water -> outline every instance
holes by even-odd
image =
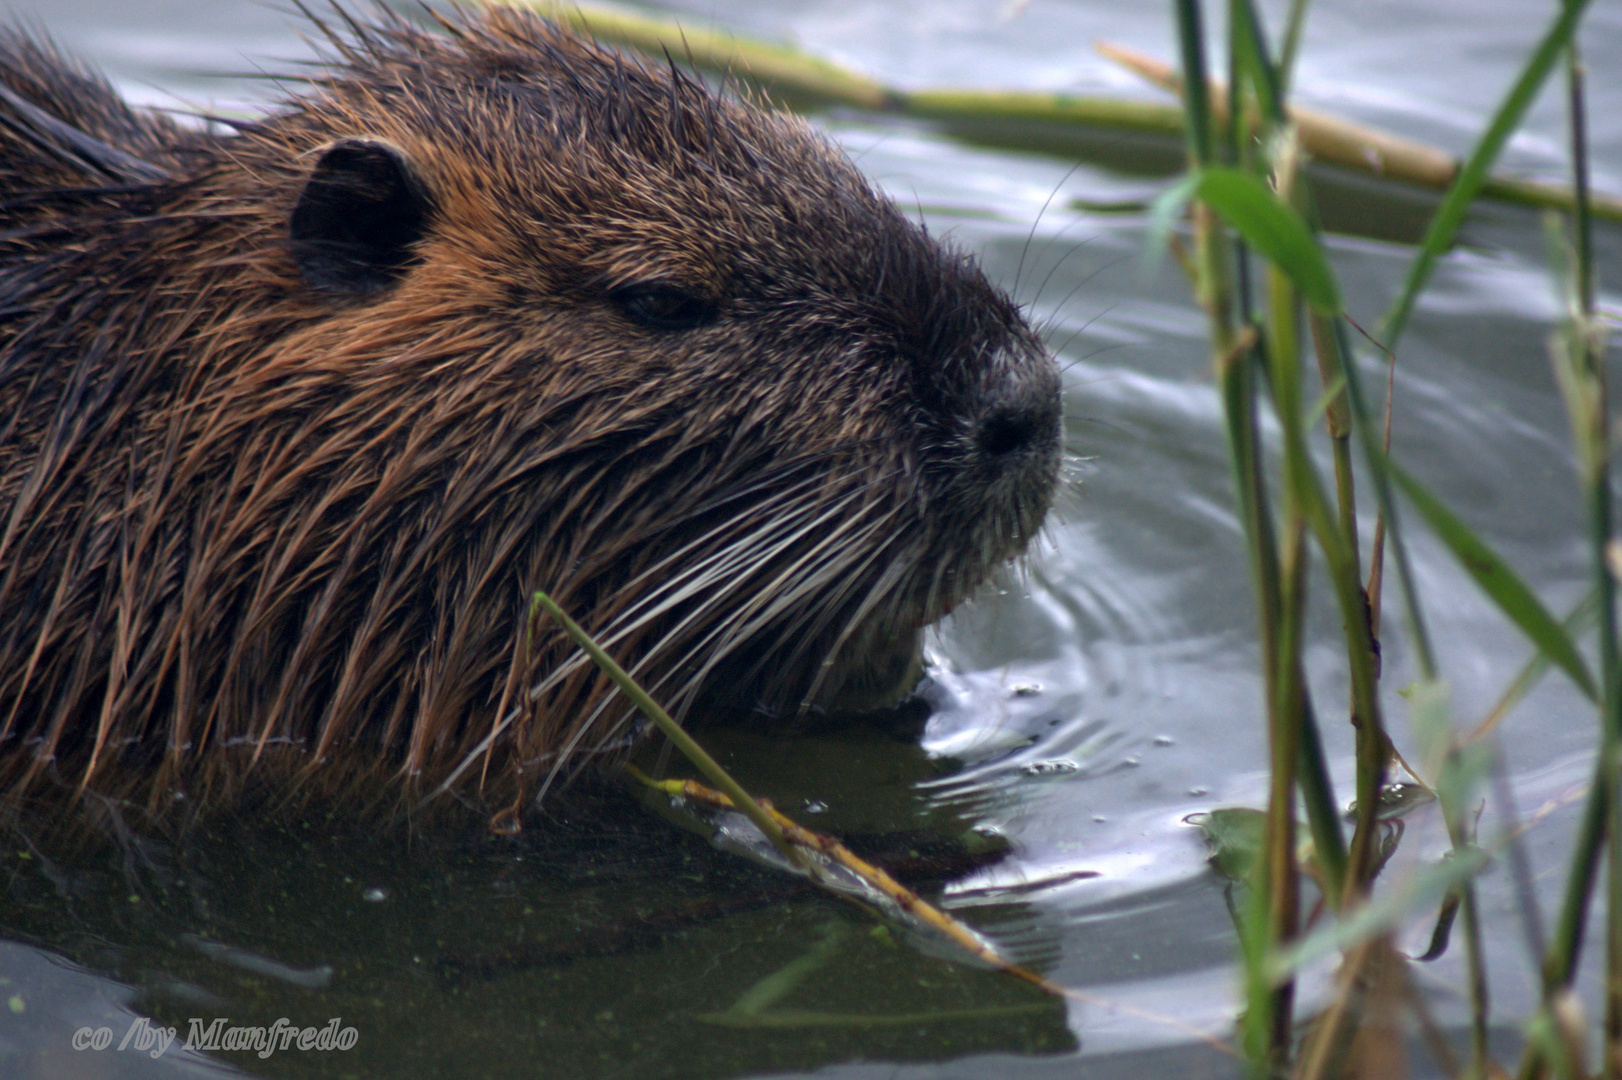
[[[285,1076],[1025,1077],[1228,1076],[1233,1065],[1196,1036],[1225,1033],[1234,1007],[1231,926],[1190,813],[1263,801],[1266,781],[1256,643],[1201,317],[1173,266],[1145,267],[1143,218],[1073,209],[1152,194],[1152,177],[953,141],[928,125],[840,113],[823,122],[883,188],[971,250],[1034,311],[1066,369],[1068,480],[1061,507],[1026,575],[956,615],[939,635],[930,724],[920,740],[849,731],[779,740],[731,732],[712,741],[745,782],[821,829],[1006,842],[1009,856],[987,864],[959,849],[943,903],[1022,960],[1091,999],[1063,1006],[1001,976],[929,957],[854,911],[715,852],[608,792],[585,792],[517,841],[474,835],[380,842],[343,823],[225,824],[176,848],[60,866],[27,849],[5,850],[0,922],[0,1071],[9,1076],[179,1076],[235,1070]],[[1536,214],[1496,206],[1477,211],[1420,307],[1401,351],[1395,451],[1563,612],[1585,589],[1578,493],[1544,343],[1555,310]],[[1095,37],[1172,56],[1165,6],[1035,0],[1011,18],[1003,0],[953,4],[693,0],[675,9],[801,45],[902,86],[1017,86],[1155,97],[1090,51]],[[1467,148],[1554,7],[1540,0],[1326,0],[1313,6],[1298,79],[1298,100],[1460,152]],[[105,68],[131,98],[151,105],[249,109],[276,91],[266,79],[220,79],[309,54],[295,19],[272,7],[239,2],[41,0],[12,7]],[[1551,676],[1503,726],[1504,748],[1544,911],[1556,900],[1595,725],[1577,695]],[[1414,562],[1462,723],[1483,717],[1528,652],[1435,542],[1414,528]],[[354,1025],[353,1050],[214,1055],[71,1049],[76,1028],[108,1026],[120,1041],[138,1016],[185,1030],[192,1016],[249,1024]],[[1535,999],[1535,980],[1504,873],[1484,877],[1482,901],[1501,1036]],[[1337,237],[1329,247],[1355,317],[1369,325],[1392,298],[1412,252],[1397,242]],[[1622,192],[1622,73],[1602,62],[1590,69],[1595,185]],[[1505,169],[1545,180],[1562,178],[1563,111],[1549,93],[1508,148]],[[1310,678],[1324,716],[1345,700],[1335,613],[1319,602],[1311,617]],[[1385,694],[1399,746],[1410,747],[1399,689],[1411,679],[1395,595],[1388,591]],[[1462,1023],[1462,960],[1457,949],[1415,974],[1443,1025]],[[1584,48],[1591,58],[1622,56],[1622,4],[1600,3],[1589,13]],[[1388,873],[1402,874],[1446,848],[1438,822],[1420,811]],[[1621,308],[1622,231],[1598,234],[1603,306]],[[1330,755],[1342,792],[1350,792],[1350,733],[1329,722]],[[1430,931],[1422,917],[1400,939],[1417,954]],[[1365,216],[1394,223],[1402,208],[1379,202]]]

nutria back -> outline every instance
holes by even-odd
[[[919,635],[1028,544],[1049,506],[1059,458],[1058,374],[1021,314],[971,263],[906,219],[803,122],[712,90],[672,67],[647,66],[525,13],[466,11],[428,31],[385,16],[331,36],[331,65],[261,121],[193,128],[127,108],[103,82],[19,33],[0,41],[0,760],[7,788],[138,789],[156,806],[179,792],[225,793],[248,777],[363,776],[412,797],[447,789],[516,807],[561,767],[634,738],[638,721],[553,627],[529,619],[534,590],[549,591],[679,716],[868,707],[896,700],[916,681]]]

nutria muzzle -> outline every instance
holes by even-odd
[[[531,617],[533,592],[546,589],[678,715],[701,721],[716,704],[776,715],[891,703],[916,681],[919,635],[1026,548],[1050,505],[1059,459],[1058,373],[1018,309],[965,257],[906,219],[803,122],[714,91],[674,68],[650,67],[519,11],[469,10],[428,31],[386,17],[332,36],[331,67],[260,120],[195,128],[128,108],[104,83],[22,34],[0,39],[0,745],[0,777],[15,792],[48,778],[69,788],[228,793],[252,776],[278,784],[355,777],[411,797],[451,789],[509,806],[638,730],[631,710],[555,628]]]

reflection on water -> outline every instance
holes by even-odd
[[[526,1063],[547,1062],[546,1076],[717,1076],[873,1056],[931,1060],[994,1050],[1059,1051],[1075,1046],[1062,1003],[995,973],[921,955],[855,909],[719,851],[643,812],[624,791],[581,788],[544,828],[500,839],[469,830],[372,834],[317,817],[223,822],[197,829],[177,847],[147,842],[54,863],[38,848],[8,857],[7,932],[51,946],[138,989],[123,992],[78,973],[11,984],[32,1011],[10,1018],[17,1046],[5,1075],[46,1075],[72,1028],[54,1003],[79,979],[125,1012],[180,1031],[221,1016],[234,1025],[322,1026],[337,1017],[360,1034],[351,1052],[219,1055],[243,1069],[293,1075],[534,1075]],[[854,848],[916,882],[959,876],[992,857],[919,829],[872,838],[847,831]],[[127,1060],[109,1048],[106,1062]]]
[[[224,1055],[235,1066],[265,1075],[669,1076],[974,1077],[1229,1075],[1229,1066],[1194,1033],[1224,1030],[1231,1012],[1231,928],[1188,813],[1264,799],[1264,752],[1253,620],[1200,315],[1174,265],[1142,258],[1143,218],[1075,208],[1142,201],[1155,185],[1100,166],[952,141],[931,127],[843,114],[822,120],[878,184],[971,250],[1030,307],[1065,366],[1069,485],[1038,558],[953,617],[932,643],[931,722],[921,742],[853,732],[717,736],[716,747],[745,781],[818,828],[948,850],[944,903],[1027,962],[1092,998],[1062,1006],[993,974],[929,958],[847,908],[724,857],[611,793],[582,792],[521,838],[371,836],[334,822],[225,823],[176,847],[117,848],[55,861],[19,842],[5,849],[0,914],[0,1005],[0,1071],[7,1076],[180,1074],[205,1068],[195,1056],[63,1055],[76,1026],[221,1015],[245,1023],[352,1021],[362,1037],[352,1054]],[[1535,215],[1493,207],[1475,215],[1413,322],[1398,373],[1395,450],[1562,610],[1583,591],[1578,506],[1559,403],[1541,352],[1553,309]],[[680,9],[802,44],[902,85],[979,84],[1152,94],[1090,53],[1095,36],[1168,56],[1170,16],[1157,5],[1035,2],[1011,19],[1002,0],[955,4],[688,0]],[[1313,6],[1298,87],[1302,100],[1461,151],[1549,13],[1542,0],[1484,0],[1466,12],[1441,0],[1350,0]],[[207,77],[308,53],[284,13],[242,0],[14,3],[110,68],[120,87],[145,103],[244,108],[275,90],[269,82]],[[1551,678],[1504,727],[1504,745],[1545,904],[1554,896],[1593,728],[1576,695]],[[1462,719],[1482,717],[1527,653],[1441,550],[1416,534],[1415,562]],[[1499,1017],[1522,1015],[1533,993],[1507,884],[1490,873],[1481,896]],[[1397,287],[1410,252],[1396,243],[1335,238],[1330,250],[1355,316],[1372,323]],[[1591,71],[1597,184],[1622,190],[1622,76],[1600,65]],[[1334,612],[1320,603],[1310,619],[1312,688],[1326,718],[1345,700]],[[1559,179],[1561,114],[1551,94],[1510,149],[1509,168]],[[1452,954],[1419,972],[1442,1023],[1463,1016],[1461,959]],[[1401,742],[1407,669],[1399,626],[1387,624],[1386,704]],[[1587,24],[1589,56],[1622,54],[1622,7],[1596,4]],[[1438,823],[1416,815],[1392,874],[1446,848]],[[1622,281],[1622,230],[1599,234],[1601,285]],[[1331,725],[1332,768],[1349,792],[1349,733]],[[1388,238],[1412,232],[1382,203]],[[330,982],[285,977],[328,968]],[[1001,859],[969,840],[1005,843]]]

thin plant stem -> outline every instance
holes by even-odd
[[[1355,486],[1350,442],[1351,420],[1343,388],[1331,397],[1325,410],[1325,422],[1331,442],[1340,523],[1354,554],[1358,555],[1358,539],[1356,527]],[[1332,322],[1329,318],[1312,312],[1309,316],[1310,330],[1321,379],[1327,388],[1338,378]],[[1377,619],[1370,619],[1376,632],[1378,628]]]
[[[1621,831],[1616,826],[1616,782],[1622,733],[1622,672],[1619,668],[1618,628],[1615,610],[1615,584],[1606,557],[1613,527],[1609,472],[1608,415],[1604,368],[1592,332],[1592,296],[1583,294],[1584,282],[1591,289],[1591,279],[1578,265],[1573,271],[1575,309],[1564,350],[1555,360],[1578,367],[1568,377],[1587,384],[1568,396],[1574,405],[1572,422],[1584,475],[1589,514],[1591,562],[1598,607],[1598,631],[1602,676],[1602,744],[1588,811],[1581,829],[1556,938],[1546,969],[1546,985],[1550,991],[1570,985],[1581,946],[1583,929],[1602,843],[1610,836],[1613,863],[1618,861],[1615,850]],[[1573,159],[1579,200],[1577,258],[1592,257],[1581,238],[1588,227],[1583,219],[1581,194],[1586,192],[1586,146],[1580,65],[1572,62],[1570,85]],[[1607,981],[1607,1023],[1611,1009],[1613,975],[1608,962]]]
[[[1319,865],[1323,871],[1331,901],[1344,896],[1346,888],[1347,847],[1325,757],[1318,725],[1310,696],[1303,695],[1300,740],[1299,784]]]
[[[1585,95],[1585,68],[1574,36],[1569,48],[1567,65],[1574,203],[1574,273],[1576,297],[1579,309],[1586,318],[1594,316],[1594,289],[1591,199],[1590,194]]]
[[[1375,861],[1369,857],[1376,826],[1375,812],[1384,782],[1390,746],[1381,721],[1377,696],[1378,652],[1374,626],[1361,583],[1353,474],[1349,442],[1351,424],[1344,386],[1331,399],[1326,414],[1334,451],[1337,500],[1334,519],[1323,518],[1313,525],[1331,567],[1346,630],[1349,663],[1352,669],[1352,719],[1358,738],[1358,793],[1359,817],[1348,858],[1353,888],[1360,891],[1374,871]],[[1299,387],[1296,322],[1298,306],[1291,295],[1288,304],[1274,304],[1271,323],[1275,336],[1287,337],[1288,345],[1279,349],[1271,369],[1279,415],[1286,430],[1286,488],[1304,499],[1296,505],[1309,515],[1322,501],[1300,424],[1302,402]],[[1269,118],[1279,127],[1273,174],[1274,188],[1285,201],[1311,212],[1310,194],[1298,180],[1299,153],[1294,128],[1286,126],[1281,77],[1274,75],[1266,88],[1258,87],[1258,95]],[[1332,320],[1314,314],[1310,324],[1325,386],[1333,384],[1339,340],[1332,331]],[[1271,73],[1259,20],[1249,0],[1238,0],[1233,18],[1245,31],[1244,39],[1256,57],[1256,70]],[[1335,902],[1342,905],[1354,895],[1342,889]]]
[[[1369,598],[1371,627],[1376,639],[1380,632],[1383,589],[1386,523],[1383,512],[1377,516],[1372,542],[1367,591]],[[1394,407],[1395,355],[1386,353],[1386,381],[1382,439],[1382,452],[1389,456],[1391,447],[1392,418]]]
[[[1227,163],[1243,167],[1248,164],[1248,126],[1244,119],[1246,115],[1242,105],[1244,84],[1240,68],[1241,58],[1236,44],[1235,20],[1241,17],[1244,0],[1229,0],[1230,40],[1228,54],[1228,77],[1226,89],[1226,141]],[[1239,242],[1236,264],[1242,275],[1248,261],[1241,241]],[[1242,303],[1240,310],[1245,318],[1250,317],[1249,303]]]
[[[1602,341],[1594,332],[1594,286],[1584,68],[1575,34],[1568,48],[1567,78],[1574,199],[1573,229],[1574,235],[1573,283],[1578,316],[1574,329],[1575,343],[1594,389],[1590,490],[1594,571],[1599,600],[1599,637],[1603,686],[1601,767],[1607,776],[1605,826],[1607,834],[1607,936],[1604,993],[1603,1076],[1615,1080],[1622,1068],[1622,801],[1618,792],[1618,772],[1622,767],[1622,651],[1619,647],[1614,591],[1616,582],[1608,563],[1612,526],[1608,400]]]
[[[1386,534],[1397,569],[1399,583],[1405,604],[1412,646],[1421,677],[1429,682],[1437,676],[1434,652],[1419,603],[1412,569],[1401,537],[1400,520],[1396,510],[1389,474],[1385,466],[1385,450],[1377,441],[1372,414],[1347,334],[1345,319],[1335,321],[1336,357],[1364,455],[1369,465],[1373,488],[1386,524]]]
[[[1249,64],[1235,64],[1231,84],[1238,84],[1241,69],[1250,73],[1263,124],[1262,135],[1272,156],[1272,180],[1279,195],[1286,203],[1310,203],[1310,195],[1299,169],[1301,160],[1295,128],[1288,123],[1282,78],[1272,63],[1263,25],[1253,0],[1233,0],[1229,15],[1234,37],[1231,53],[1237,60],[1242,50]],[[1337,906],[1345,900],[1346,847],[1313,710],[1302,667],[1300,641],[1280,650],[1280,665],[1290,664],[1289,681],[1300,688],[1299,694],[1287,695],[1300,759],[1297,777],[1331,900]],[[1299,304],[1281,276],[1273,276],[1269,344],[1276,358],[1270,366],[1277,405],[1297,417],[1302,403],[1297,371],[1298,337],[1296,326]],[[1341,500],[1341,520],[1356,563],[1356,535],[1349,474],[1340,475],[1337,467],[1337,487]],[[1294,497],[1287,499],[1287,535],[1297,537],[1305,510]],[[1310,462],[1292,454],[1288,459],[1297,473]],[[1296,576],[1287,570],[1279,578],[1288,593]],[[1338,396],[1340,412],[1345,410],[1344,401]]]
[[[1369,855],[1377,826],[1378,796],[1384,785],[1391,749],[1380,714],[1376,687],[1380,669],[1378,639],[1378,603],[1372,590],[1378,584],[1379,556],[1383,546],[1383,515],[1378,519],[1370,589],[1362,589],[1353,464],[1350,445],[1352,422],[1344,381],[1338,375],[1343,363],[1334,320],[1312,312],[1308,319],[1321,380],[1327,388],[1340,381],[1324,412],[1331,442],[1336,487],[1336,525],[1340,535],[1338,544],[1324,547],[1326,555],[1350,580],[1337,582],[1346,631],[1349,663],[1352,669],[1351,704],[1352,722],[1357,734],[1357,803],[1359,811],[1348,861],[1353,870],[1351,891],[1343,890],[1338,902],[1344,904],[1364,888],[1376,864]],[[1296,182],[1296,143],[1292,137],[1284,138],[1275,172],[1275,185],[1281,196],[1301,209],[1310,222],[1315,216],[1308,188]],[[1389,448],[1389,396],[1384,447]],[[1340,551],[1338,559],[1331,553],[1332,546]]]
[[[1347,889],[1362,890],[1368,883],[1377,863],[1372,854],[1377,827],[1376,810],[1385,779],[1389,748],[1378,696],[1378,662],[1357,555],[1347,538],[1338,511],[1331,511],[1311,465],[1298,408],[1286,416],[1281,405],[1280,413],[1289,459],[1300,463],[1293,475],[1300,495],[1302,509],[1324,554],[1344,626],[1352,694],[1352,720],[1356,734],[1358,816],[1348,854]],[[1343,354],[1336,355],[1343,368],[1350,368]],[[1341,903],[1352,898],[1347,892]]]
[[[536,608],[545,610],[619,689],[699,770],[708,780],[731,799],[735,808],[744,813],[795,867],[810,868],[804,854],[787,840],[779,822],[763,808],[650,696],[571,618],[547,594],[538,591],[534,594],[530,621],[533,626]]]
[[[1535,964],[1541,961],[1546,949],[1545,934],[1535,886],[1532,866],[1528,858],[1502,747],[1495,735],[1490,735],[1493,741],[1493,752],[1490,775],[1500,818],[1498,847],[1506,853],[1516,897],[1517,909],[1528,951]]]
[[[1253,352],[1257,339],[1254,329],[1237,330],[1234,309],[1232,246],[1209,207],[1197,200],[1191,207],[1197,296],[1210,321],[1216,380],[1223,400],[1231,466],[1245,532],[1262,639],[1270,733],[1279,730],[1280,683],[1278,643],[1281,609],[1279,559],[1262,473],[1256,412]],[[1277,1073],[1288,1051],[1291,984],[1273,988],[1263,974],[1265,957],[1277,946],[1281,916],[1292,910],[1286,897],[1274,895],[1278,863],[1293,860],[1293,816],[1287,825],[1271,803],[1266,842],[1268,855],[1255,879],[1250,911],[1262,914],[1247,920],[1251,928],[1245,946],[1247,997],[1243,1041],[1251,1073],[1259,1080]],[[1205,38],[1199,0],[1175,0],[1183,68],[1188,152],[1193,167],[1210,166],[1216,153],[1214,122],[1204,58]]]
[[[1467,1076],[1472,1080],[1485,1080],[1488,1058],[1489,1008],[1490,1001],[1483,952],[1477,896],[1474,881],[1467,880],[1460,887],[1460,909],[1464,922],[1467,972],[1471,1005],[1471,1059]],[[1462,850],[1473,845],[1468,822],[1454,819],[1455,815],[1447,814],[1450,840],[1455,850]]]
[[[1609,426],[1603,343],[1593,317],[1591,228],[1587,206],[1587,139],[1581,64],[1573,37],[1568,54],[1568,92],[1576,206],[1574,216],[1574,263],[1565,282],[1571,306],[1563,333],[1557,333],[1550,350],[1566,396],[1587,501],[1591,567],[1598,610],[1598,633],[1601,669],[1601,743],[1592,786],[1579,830],[1554,939],[1544,961],[1544,1010],[1551,1023],[1561,997],[1569,991],[1579,962],[1585,926],[1602,850],[1607,854],[1607,937],[1604,992],[1604,1076],[1618,1076],[1618,1050],[1622,1048],[1622,823],[1618,795],[1618,772],[1622,767],[1622,677],[1615,606],[1615,582],[1607,560],[1612,534]],[[1522,1062],[1522,1076],[1536,1075],[1541,1068],[1541,1053],[1535,1043]]]
[[[1574,977],[1583,939],[1588,905],[1597,869],[1597,854],[1605,837],[1605,820],[1606,798],[1599,795],[1596,789],[1608,780],[1597,775],[1589,793],[1575,839],[1573,857],[1567,868],[1567,879],[1561,910],[1555,926],[1555,933],[1543,965],[1543,976],[1546,999],[1569,985]]]
[[[1354,1032],[1357,1019],[1361,1012],[1362,985],[1365,970],[1380,939],[1360,943],[1348,950],[1336,975],[1337,989],[1329,1005],[1318,1018],[1310,1035],[1303,1043],[1297,1075],[1301,1080],[1323,1080],[1338,1073]]]
[[[1190,157],[1196,165],[1210,165],[1214,157],[1213,121],[1204,53],[1205,38],[1199,0],[1176,0],[1176,7],[1184,82],[1186,133]]]
[[[1256,83],[1254,87],[1272,154],[1273,184],[1281,198],[1312,217],[1311,194],[1299,173],[1300,157],[1295,128],[1288,123],[1285,101],[1285,76],[1271,64],[1263,26],[1252,0],[1235,0],[1230,18],[1236,30],[1236,48],[1242,42],[1250,57]],[[1352,894],[1347,888],[1347,854],[1330,783],[1310,699],[1305,692],[1299,649],[1291,654],[1295,678],[1304,685],[1299,706],[1292,714],[1297,720],[1295,739],[1301,749],[1301,768],[1298,778],[1333,905],[1342,906]],[[1297,321],[1299,305],[1283,276],[1275,274],[1270,321],[1274,360],[1271,370],[1276,405],[1292,433],[1302,404],[1299,386]],[[1354,491],[1348,443],[1350,427],[1343,391],[1334,394],[1326,410],[1336,447],[1335,463],[1339,526],[1353,567],[1358,565]],[[1303,440],[1291,433],[1285,458],[1292,477],[1286,489],[1293,494],[1314,483]],[[1289,499],[1290,529],[1294,529],[1306,511],[1297,497]],[[1298,39],[1305,2],[1292,5],[1290,32]],[[1314,314],[1311,324],[1316,342],[1328,321]],[[1371,711],[1353,700],[1353,717]],[[1351,643],[1348,647],[1372,652],[1372,643]],[[1288,573],[1283,578],[1287,589],[1292,579]]]
[[[1293,940],[1298,933],[1299,911],[1295,792],[1300,752],[1300,730],[1306,712],[1304,672],[1300,660],[1307,589],[1305,523],[1293,500],[1287,500],[1285,533],[1280,568],[1282,618],[1278,636],[1276,700],[1270,714],[1270,790],[1266,837],[1268,862],[1269,940],[1279,945]],[[1275,1060],[1280,1064],[1288,1053],[1295,983],[1288,979],[1275,990],[1272,1041]]]

